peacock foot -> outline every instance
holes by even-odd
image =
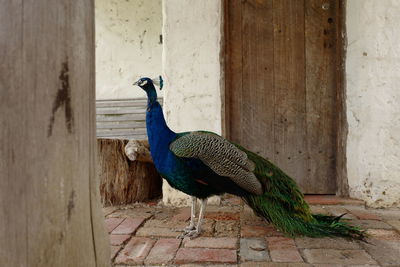
[[[173,229],[174,232],[182,232],[186,233],[191,231],[195,229],[195,226],[192,226],[190,225],[188,226],[183,229]]]
[[[201,232],[196,229],[191,229],[193,230],[188,230],[184,232],[178,236],[177,235],[177,239],[182,239],[186,238],[193,239],[199,236]]]

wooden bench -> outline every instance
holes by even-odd
[[[96,103],[97,138],[117,139],[138,140],[146,140],[147,138],[145,117],[147,101],[147,98],[139,98],[135,99],[109,100],[97,100]],[[159,99],[160,104],[162,105],[162,99]]]

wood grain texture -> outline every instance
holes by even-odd
[[[337,126],[336,91],[336,26],[337,1],[333,0],[329,1],[325,0],[307,0],[305,8],[305,35],[306,77],[306,89],[307,143],[307,150],[309,158],[307,163],[310,177],[319,177],[307,186],[309,191],[323,193],[331,193],[336,191],[336,184],[335,177]]]
[[[274,12],[274,81],[275,99],[274,103],[275,109],[274,121],[275,163],[292,177],[294,177],[301,188],[306,191],[307,181],[311,181],[307,173],[306,132],[305,75],[304,36],[304,1],[278,0],[273,0]]]
[[[242,93],[242,99],[243,103],[252,103],[251,105],[243,104],[241,116],[242,118],[242,123],[240,127],[242,131],[242,137],[241,141],[246,144],[247,148],[265,157],[269,158],[275,148],[269,145],[268,140],[273,140],[273,122],[270,117],[274,110],[273,101],[273,69],[273,15],[272,2],[267,0],[262,1],[247,1],[243,9],[243,14],[242,28],[245,35],[243,39],[242,78],[243,82]]]
[[[226,87],[225,94],[228,104],[226,107],[227,112],[226,119],[227,126],[226,131],[227,137],[232,139],[235,142],[239,142],[242,138],[242,116],[239,114],[242,114],[242,90],[243,86],[242,81],[242,55],[243,51],[242,46],[242,17],[243,1],[228,1],[225,7],[226,11],[225,32],[226,39],[225,44],[225,48],[227,56],[226,59]]]
[[[2,61],[0,68],[1,78],[0,87],[0,126],[0,204],[3,219],[0,225],[0,266],[109,266],[109,245],[103,225],[95,163],[94,48],[94,1],[69,1],[65,0],[51,1],[39,0],[37,1],[1,1],[0,18],[0,57]]]
[[[225,70],[226,98],[227,137],[236,142],[269,159],[294,178],[305,193],[322,194],[332,194],[336,192],[336,173],[343,170],[343,158],[344,148],[342,135],[345,134],[343,124],[343,111],[342,102],[341,74],[342,54],[338,52],[343,47],[339,44],[341,25],[337,23],[342,12],[339,8],[342,1],[333,1],[305,0],[300,1],[280,0],[247,0],[245,1],[226,1],[225,46],[227,57]]]

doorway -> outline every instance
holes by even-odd
[[[306,0],[302,1],[282,0],[244,0],[240,1],[225,1],[225,122],[226,136],[232,140],[270,160],[294,178],[305,194],[334,194],[337,189],[338,165],[344,149],[338,146],[342,133],[342,102],[341,98],[342,88],[342,32],[341,25],[342,1],[328,0]]]

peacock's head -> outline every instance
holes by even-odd
[[[146,77],[142,78],[141,78],[132,85],[136,85],[140,87],[147,92],[151,90],[155,89],[154,84],[159,86],[160,90],[162,89],[163,85],[163,80],[161,76],[159,76],[159,77],[151,79]]]

